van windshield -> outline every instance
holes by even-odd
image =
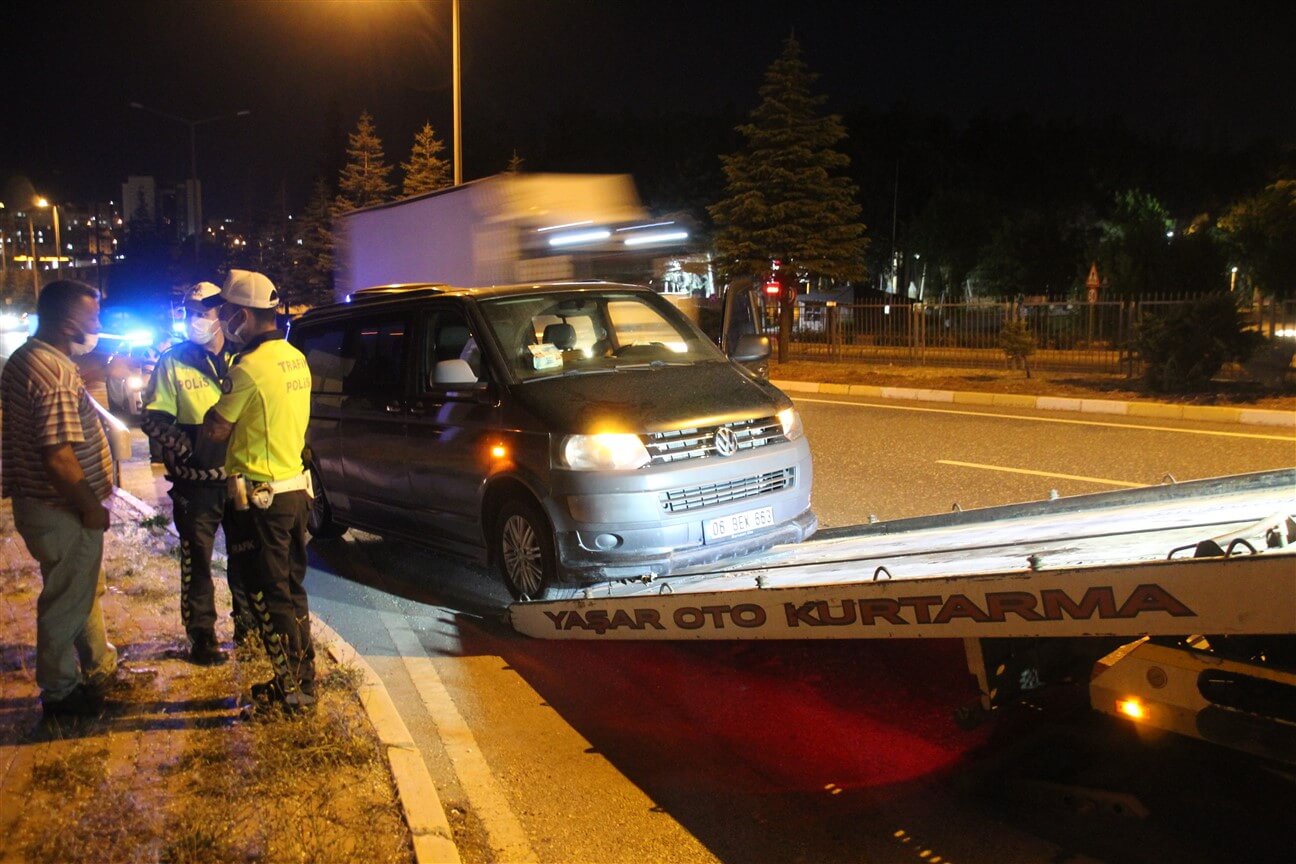
[[[479,305],[515,374],[524,381],[560,375],[611,372],[625,369],[724,361],[724,355],[675,308],[653,293],[626,291],[557,291],[550,293],[484,300]]]

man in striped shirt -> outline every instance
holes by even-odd
[[[105,433],[72,358],[94,348],[100,332],[98,291],[84,283],[62,279],[45,286],[38,299],[39,328],[34,336],[13,353],[0,376],[0,403],[3,407],[3,425],[0,429],[0,496],[13,499],[14,525],[41,569],[44,585],[37,602],[37,642],[36,675],[46,716],[98,714],[104,692],[117,673],[117,651],[106,638],[100,598],[106,588],[102,566],[104,534],[109,526],[109,511],[105,503],[111,493],[111,459]]]

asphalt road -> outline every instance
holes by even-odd
[[[1251,763],[1181,739],[1138,742],[1129,730],[1073,708],[1071,694],[1006,714],[972,733],[956,728],[950,711],[975,695],[957,642],[854,641],[825,644],[592,644],[528,641],[499,620],[507,596],[491,575],[435,552],[354,532],[346,541],[312,544],[311,606],[366,656],[384,678],[418,743],[456,826],[465,861],[968,862],[1173,859],[1179,861],[1279,860],[1288,850],[1296,784]],[[1296,438],[1275,429],[1032,411],[944,407],[843,397],[798,399],[816,459],[815,506],[826,526],[969,508],[1160,482],[1168,473],[1180,480],[1296,465]],[[1146,818],[1080,812],[1048,783],[1079,784],[1134,795],[1151,811]]]

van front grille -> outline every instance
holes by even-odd
[[[683,429],[652,433],[642,436],[653,465],[667,464],[688,459],[703,458],[717,455],[715,449],[715,435],[721,428],[726,427],[733,431],[739,452],[786,441],[782,430],[782,426],[777,417],[765,417],[705,427]]]
[[[676,513],[722,504],[779,491],[792,487],[795,481],[795,468],[788,468],[733,481],[662,491],[659,496],[662,508],[665,512]]]

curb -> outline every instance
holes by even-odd
[[[1174,419],[1284,427],[1296,430],[1296,411],[1269,410],[1147,402],[966,391],[956,391],[825,383],[771,379],[770,383],[787,393],[803,393],[825,395],[843,395],[943,403],[993,406],[1129,416],[1162,419]]]
[[[349,664],[360,670],[363,680],[357,689],[357,695],[374,729],[387,760],[405,820],[411,832],[415,864],[462,864],[445,812],[427,767],[382,680],[360,653],[317,615],[311,612],[312,629],[337,664]],[[159,515],[156,508],[125,490],[114,486],[114,495],[146,519]],[[173,524],[167,523],[166,530],[178,537]]]
[[[420,864],[460,864],[461,860],[441,801],[423,759],[381,679],[363,657],[325,622],[312,612],[312,626],[336,663],[352,665],[360,670],[364,679],[356,691],[384,750],[398,791],[398,797],[413,839],[415,860]]]

